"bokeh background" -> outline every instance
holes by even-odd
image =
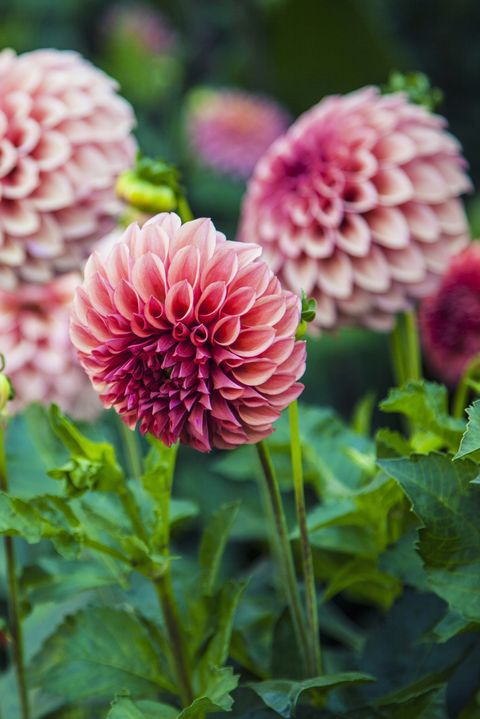
[[[134,106],[138,120],[137,136],[144,152],[174,162],[181,170],[195,214],[210,216],[230,237],[234,235],[245,184],[206,168],[195,156],[185,138],[186,109],[194,89],[207,86],[236,87],[275,98],[294,117],[330,93],[346,92],[371,83],[385,83],[392,70],[425,72],[445,94],[440,109],[463,144],[475,186],[480,178],[480,43],[478,39],[480,4],[475,0],[280,0],[163,0],[111,2],[95,0],[0,0],[0,45],[22,52],[41,47],[76,49],[119,80],[123,93]],[[387,338],[363,331],[344,331],[332,337],[325,336],[310,343],[305,400],[332,405],[347,416],[355,402],[374,386],[379,394],[390,384]],[[468,203],[474,234],[480,233],[480,207],[472,196]]]

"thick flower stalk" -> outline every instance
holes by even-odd
[[[420,309],[420,323],[422,343],[424,347],[427,361],[438,376],[449,384],[455,384],[461,377],[473,359],[480,354],[480,245],[474,243],[452,260],[436,292],[424,300]]]
[[[141,229],[135,224],[131,225],[105,258],[93,253],[86,264],[84,284],[76,291],[71,324],[71,336],[81,362],[106,407],[113,407],[132,429],[138,424],[142,433],[150,433],[170,446],[179,440],[201,451],[209,451],[212,447],[231,448],[247,443],[255,443],[272,433],[272,424],[288,404],[299,396],[303,387],[298,381],[305,368],[305,344],[294,339],[300,316],[300,298],[284,290],[266,263],[260,260],[261,248],[256,245],[227,241],[208,219],[199,219],[182,224],[177,214],[163,213],[147,221]]]
[[[15,397],[8,407],[14,412],[21,410],[29,403],[35,401],[56,403],[65,411],[79,418],[93,418],[102,407],[77,359],[69,338],[69,314],[74,291],[81,279],[78,273],[70,273],[43,285],[21,285],[13,292],[0,291],[0,351],[5,356],[8,373],[15,391]]]
[[[55,274],[76,268],[95,242],[108,231],[119,208],[114,192],[116,176],[133,162],[135,146],[131,133],[134,122],[132,109],[116,92],[115,82],[75,53],[65,51],[41,50],[17,56],[13,51],[5,50],[0,55],[0,287],[11,290],[21,281],[46,282]]]
[[[348,95],[326,98],[296,121],[285,134],[274,143],[257,165],[244,202],[240,233],[241,240],[260,243],[271,266],[285,287],[297,292],[302,289],[317,300],[316,328],[334,328],[342,324],[360,324],[382,330],[390,329],[396,313],[408,310],[415,299],[429,294],[436,286],[452,255],[464,247],[468,240],[467,224],[460,196],[470,188],[458,142],[445,129],[445,120],[412,103],[401,93],[381,96],[376,88],[370,87]]]
[[[224,89],[198,89],[192,93],[188,106],[187,121],[187,132],[191,146],[203,163],[217,171],[242,179],[250,176],[258,160],[268,148],[286,129],[289,123],[289,116],[278,104],[269,99],[238,90]]]

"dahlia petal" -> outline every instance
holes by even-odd
[[[371,234],[368,224],[362,216],[351,213],[346,213],[344,217],[341,225],[338,230],[336,240],[339,247],[350,255],[363,257],[367,254],[371,243]]]
[[[201,286],[202,290],[211,283],[219,280],[223,281],[227,285],[230,283],[238,272],[238,260],[235,253],[218,249],[214,255],[209,259],[201,276]]]
[[[431,159],[431,161],[440,174],[447,186],[450,194],[462,194],[471,190],[473,186],[465,173],[461,168],[458,160],[452,162],[452,158],[446,155],[439,155]]]
[[[72,186],[63,172],[57,170],[54,172],[41,174],[41,181],[38,187],[30,196],[30,200],[36,209],[42,211],[50,211],[65,208],[73,202],[74,198]]]
[[[463,206],[461,201],[455,198],[449,198],[446,202],[434,206],[434,210],[440,224],[441,229],[445,233],[454,235],[464,233],[467,228],[467,223]]]
[[[215,228],[211,220],[204,218],[199,218],[183,224],[174,235],[174,241],[170,246],[170,259],[183,248],[191,246],[196,247],[199,251],[202,263],[205,264],[213,255],[216,243],[216,237]]]
[[[211,341],[217,345],[229,347],[237,340],[241,330],[241,323],[239,317],[225,317],[217,321],[213,328],[211,334]]]
[[[195,313],[196,315],[196,319],[200,322],[207,322],[209,321],[219,314],[226,297],[226,286],[224,281],[218,281],[211,284],[205,288],[198,302]]]
[[[165,300],[167,289],[167,283],[165,275],[165,269],[161,260],[153,252],[148,252],[135,261],[131,271],[132,283],[138,293],[144,302],[148,301],[150,297],[154,297],[161,302]],[[125,262],[126,258],[124,254],[123,261]],[[123,272],[126,274],[122,266]]]
[[[404,216],[400,210],[392,207],[378,207],[365,215],[368,224],[373,238],[377,243],[387,248],[398,249],[406,247],[409,242],[409,228]]]
[[[40,171],[49,172],[64,165],[69,158],[71,153],[70,143],[61,133],[54,131],[48,131],[41,136],[32,154],[32,156],[37,166]]]
[[[254,359],[249,361],[245,361],[231,373],[235,378],[237,380],[243,384],[254,387],[260,385],[269,379],[274,373],[277,368],[277,364],[273,361],[266,359]]]
[[[2,179],[2,189],[3,197],[7,199],[19,199],[26,198],[38,186],[39,180],[39,175],[37,165],[34,161],[27,157],[18,159],[14,170],[8,175]]]
[[[24,237],[33,233],[39,228],[40,221],[38,216],[32,208],[29,202],[24,200],[16,201],[10,201],[2,199],[1,204],[0,222],[6,232],[15,237]]]
[[[327,228],[323,229],[315,226],[299,232],[290,241],[294,247],[298,247],[298,252],[292,255],[286,252],[284,244],[280,241],[281,248],[286,256],[295,257],[299,255],[302,249],[308,256],[316,259],[330,256],[334,250],[335,244],[335,233],[330,229]]]
[[[116,308],[112,300],[112,291],[103,277],[98,272],[86,279],[86,290],[88,294],[92,299],[92,303],[102,314],[107,315],[115,312]]]
[[[196,245],[184,246],[176,252],[171,261],[167,277],[169,286],[184,279],[188,281],[193,288],[196,286],[199,275],[200,262],[201,258],[200,250]]]
[[[233,292],[240,287],[249,286],[255,291],[257,296],[261,296],[267,287],[271,276],[271,272],[266,264],[262,262],[258,262],[240,269],[235,277],[229,285],[229,291]]]
[[[392,206],[407,202],[413,198],[415,186],[409,172],[407,172],[397,167],[389,167],[391,168],[382,167],[372,180],[378,194],[378,201],[381,205]]]
[[[346,185],[343,197],[343,201],[344,207],[347,212],[365,212],[371,209],[377,205],[378,200],[377,189],[371,181],[351,182]]]
[[[254,305],[256,298],[256,294],[254,289],[250,287],[241,287],[236,290],[228,294],[228,297],[223,306],[222,311],[227,315],[241,316],[248,312]]]
[[[436,214],[432,208],[427,205],[421,204],[414,202],[410,202],[402,206],[402,210],[411,232],[414,237],[423,242],[434,242],[438,239],[440,232],[440,226]]]
[[[258,299],[253,308],[248,311],[242,318],[242,326],[252,327],[260,325],[274,325],[284,316],[286,309],[286,301],[283,296],[271,295]]]
[[[12,144],[8,139],[3,138],[0,142],[0,178],[5,177],[14,168],[17,161],[17,152],[15,148]]]
[[[31,256],[39,258],[45,258],[58,257],[62,249],[62,238],[60,229],[57,223],[53,217],[47,214],[40,215],[40,227],[33,233],[25,238],[25,244]]]
[[[385,249],[384,254],[388,264],[391,276],[398,281],[407,283],[412,282],[418,282],[422,280],[426,273],[426,267],[423,254],[415,244],[411,243],[407,247],[399,249]]]
[[[440,203],[446,200],[450,193],[448,185],[439,171],[429,162],[416,160],[405,167],[405,171],[408,175],[413,187],[416,199],[422,202],[431,203]]]
[[[361,289],[373,292],[385,292],[390,286],[391,280],[389,268],[383,251],[376,246],[372,246],[369,253],[366,257],[352,259],[353,272],[355,281]]]
[[[230,343],[231,349],[234,353],[242,357],[252,357],[261,353],[267,349],[272,343],[275,338],[276,332],[272,327],[266,326],[257,326],[254,328],[242,329],[235,340]]]
[[[282,273],[285,278],[289,286],[294,288],[298,294],[303,289],[306,294],[310,294],[318,277],[318,263],[313,259],[308,257],[304,257],[295,261],[287,260],[283,266]]]
[[[374,154],[380,163],[384,164],[401,165],[411,160],[416,154],[416,148],[415,144],[409,136],[402,132],[394,132],[380,138],[373,149]]]
[[[193,291],[192,287],[186,279],[178,282],[168,290],[165,300],[165,313],[169,321],[174,322],[187,322],[193,315]]]
[[[351,292],[353,284],[353,275],[351,263],[347,255],[337,251],[331,258],[327,258],[319,262],[318,269],[317,283],[323,292],[337,298],[343,298],[348,297]]]
[[[242,420],[254,427],[261,425],[271,426],[272,422],[276,421],[280,415],[279,411],[265,405],[262,405],[254,408],[250,408],[245,406],[239,408],[239,414]]]

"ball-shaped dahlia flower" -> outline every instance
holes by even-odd
[[[69,273],[42,285],[27,284],[18,286],[14,292],[0,291],[0,350],[6,361],[5,373],[11,379],[15,392],[15,399],[8,405],[10,411],[17,412],[33,401],[57,403],[63,410],[78,418],[89,419],[97,415],[101,407],[85,373],[79,363],[69,337],[69,325],[70,309],[75,289],[82,279],[78,273]]]
[[[239,239],[261,243],[266,257],[284,285],[296,292],[302,289],[318,301],[316,327],[333,328],[341,324],[362,324],[377,329],[390,329],[395,313],[405,310],[415,298],[428,294],[435,287],[451,256],[464,246],[468,239],[465,215],[459,196],[470,188],[458,142],[445,129],[445,120],[412,103],[401,93],[381,96],[376,88],[369,87],[345,96],[328,97],[298,119],[285,134],[274,143],[257,165],[243,205]]]
[[[242,91],[227,89],[206,89],[193,90],[188,104],[187,119],[187,133],[192,147],[205,166],[240,179],[244,179],[250,176],[258,160],[268,148],[285,130],[289,123],[289,116],[278,104],[269,99]]]
[[[449,384],[455,384],[460,378],[471,360],[480,353],[480,244],[474,242],[452,260],[436,292],[423,301],[420,308],[420,318],[421,336],[427,360],[434,372]]]
[[[66,51],[42,50],[16,56],[12,50],[0,52],[0,287],[11,290],[19,280],[46,282],[56,273],[73,270],[86,255],[94,242],[108,230],[118,209],[113,189],[117,175],[131,164],[136,146],[130,134],[135,120],[131,108],[115,91],[115,82],[75,53]]]
[[[272,424],[286,406],[298,396],[303,388],[298,380],[305,368],[305,344],[294,339],[300,316],[299,298],[284,290],[265,262],[259,259],[261,247],[227,241],[208,219],[198,219],[182,224],[177,214],[163,213],[147,221],[141,229],[133,223],[104,258],[94,253],[86,263],[84,284],[76,291],[71,322],[71,336],[81,362],[106,407],[112,407],[132,429],[139,423],[141,433],[149,432],[169,445],[179,440],[201,451],[209,451],[212,447],[229,448],[257,441],[272,433]]]

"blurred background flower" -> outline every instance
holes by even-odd
[[[374,329],[391,329],[397,312],[408,310],[410,300],[426,295],[436,285],[450,258],[468,243],[467,222],[459,196],[470,188],[458,142],[445,131],[443,119],[410,102],[400,92],[381,96],[376,88],[369,87],[347,95],[328,97],[299,118],[258,163],[243,204],[240,237],[243,241],[261,243],[272,267],[286,287],[298,293],[303,290],[317,300],[316,324],[324,328],[334,328],[341,324],[363,324]]]
[[[131,133],[134,123],[133,110],[116,92],[115,82],[75,53],[44,50],[16,56],[14,52],[5,49],[0,56],[0,286],[10,290],[19,281],[46,282],[56,273],[79,267],[94,242],[113,226],[119,209],[114,190],[117,175],[132,163],[135,147]]]
[[[475,242],[452,260],[436,292],[424,300],[421,306],[420,317],[423,344],[426,354],[426,359],[438,378],[452,385],[458,381],[471,361],[480,353],[480,244]]]
[[[86,375],[78,362],[69,338],[70,307],[75,289],[81,278],[77,273],[70,273],[43,285],[21,285],[11,292],[0,291],[0,351],[6,358],[6,373],[14,386],[15,398],[9,405],[9,411],[18,412],[32,401],[54,402],[77,418],[90,419],[98,414],[101,407]]]
[[[186,127],[189,140],[192,148],[200,160],[207,166],[221,173],[229,174],[237,178],[245,179],[250,176],[257,162],[277,137],[285,131],[290,119],[286,111],[271,99],[236,90],[199,88],[192,92],[188,101]]]

